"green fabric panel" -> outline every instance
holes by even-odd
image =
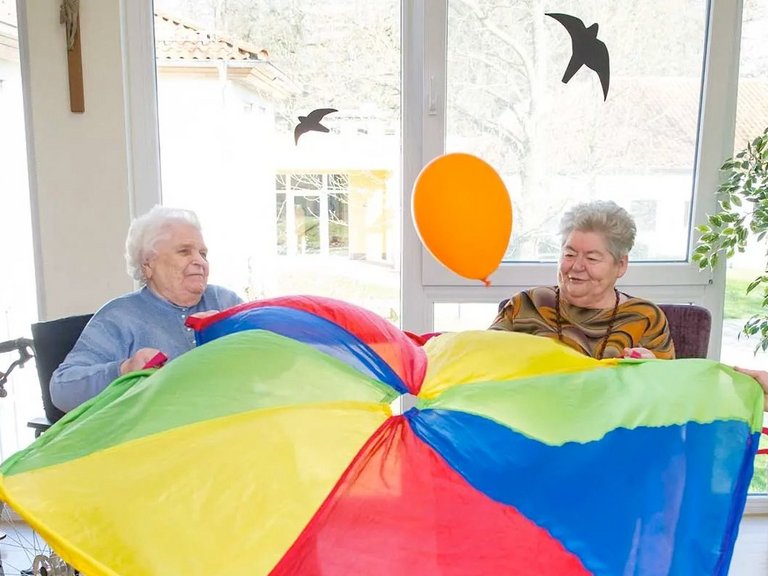
[[[222,337],[190,351],[158,370],[135,373],[118,379],[99,395],[65,416],[28,448],[9,459],[0,467],[0,473],[10,475],[70,460],[130,440],[199,421],[255,410],[313,403],[344,401],[371,403],[390,403],[398,394],[394,389],[364,375],[350,366],[303,343],[264,330],[249,330]]]
[[[679,360],[624,361],[611,368],[501,382],[485,382],[451,388],[434,400],[421,400],[416,404],[419,409],[435,408],[468,412],[485,417],[550,445],[561,445],[567,442],[586,442],[599,439],[614,428],[632,429],[641,426],[666,426],[694,421],[700,423],[734,419],[748,422],[754,432],[759,431],[762,425],[763,393],[760,386],[752,379],[712,360],[686,359]]]

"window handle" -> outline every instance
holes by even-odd
[[[429,80],[427,99],[427,111],[428,115],[433,116],[437,115],[437,109],[436,98],[434,90],[434,82],[435,78],[434,75],[430,75]]]

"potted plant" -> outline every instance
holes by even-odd
[[[707,217],[707,223],[696,227],[701,234],[692,258],[701,269],[714,268],[721,256],[729,258],[738,252],[744,252],[749,239],[763,240],[768,232],[768,127],[764,132],[722,165],[725,178],[717,190],[718,212]],[[751,281],[746,290],[748,294],[760,287],[762,296],[762,311],[754,314],[745,324],[741,332],[748,336],[758,335],[760,339],[755,350],[768,350],[768,277],[768,252],[763,273]]]

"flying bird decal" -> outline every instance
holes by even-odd
[[[598,27],[597,22],[587,28],[579,18],[570,15],[558,13],[546,13],[545,15],[555,19],[563,25],[571,36],[572,44],[572,55],[562,79],[562,83],[567,83],[580,68],[584,65],[596,72],[600,80],[605,100],[608,92],[610,75],[609,64],[609,54],[606,45],[601,41],[597,39]]]
[[[294,130],[294,137],[296,146],[298,144],[298,140],[301,135],[309,131],[315,131],[327,133],[330,130],[319,122],[329,113],[337,112],[337,109],[327,108],[322,108],[320,109],[315,109],[306,116],[298,116],[299,124],[297,124]]]

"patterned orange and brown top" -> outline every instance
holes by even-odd
[[[653,352],[657,358],[672,359],[676,356],[666,317],[661,309],[650,301],[621,293],[621,299],[618,305],[603,356],[607,358],[620,357],[625,347],[644,347]],[[536,287],[518,293],[510,299],[489,329],[521,332],[558,339],[557,327],[556,298],[554,287]],[[613,307],[605,309],[589,309],[571,305],[561,299],[562,342],[588,356],[597,357],[614,313]]]

